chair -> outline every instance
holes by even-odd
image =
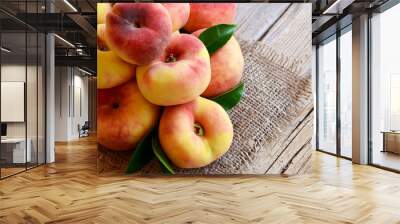
[[[85,121],[85,122],[81,127],[78,123],[78,126],[79,138],[84,137],[85,137],[89,136],[89,132],[90,126],[89,121]]]

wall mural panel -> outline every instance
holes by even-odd
[[[98,173],[103,174],[111,172],[134,174],[281,174],[290,175],[307,173],[310,169],[312,147],[311,140],[313,132],[313,102],[311,89],[311,4],[233,3],[98,3],[97,30],[97,74],[98,101],[97,109]]]

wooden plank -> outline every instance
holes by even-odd
[[[311,143],[308,143],[298,151],[298,152],[293,158],[287,166],[286,170],[284,170],[283,174],[290,176],[294,175],[309,174],[311,170],[311,161],[312,151],[313,153],[312,147],[313,147]]]
[[[238,37],[249,40],[256,40],[260,39],[275,22],[276,22],[289,6],[291,4],[285,3],[275,3],[273,4],[269,3],[257,4],[255,8],[251,7],[246,7],[242,6],[238,8],[239,20],[246,20],[243,22],[239,21],[240,27],[237,29],[236,34]],[[250,16],[243,16],[244,13],[251,13]],[[243,10],[243,12],[240,11]]]
[[[311,4],[295,3],[289,6],[280,17],[267,31],[260,41],[266,43],[278,52],[290,57],[295,58],[301,61],[302,73],[306,73],[310,74],[311,70],[310,58],[312,53],[311,48]],[[310,144],[313,133],[313,116],[310,112],[314,109],[311,102],[299,117],[294,120],[282,134],[282,136],[272,151],[273,157],[266,159],[272,163],[270,168],[266,173],[281,173],[290,174],[303,173],[310,170],[308,166],[309,156],[313,150]],[[310,94],[310,102],[312,97]]]
[[[312,52],[311,41],[312,35],[311,28],[312,30],[311,15],[311,4],[299,3],[293,3],[288,9],[280,19],[276,22],[262,39],[261,41],[266,43],[271,46],[276,50],[288,56],[299,59],[304,61],[304,66],[309,66]]]
[[[235,18],[235,22],[238,28],[242,26],[242,25],[246,20],[250,19],[257,8],[258,7],[264,3],[257,3],[251,4],[243,3],[239,4],[241,3],[238,4],[237,14]]]
[[[266,162],[271,163],[270,167],[267,171],[267,173],[283,173],[287,168],[289,164],[300,150],[307,144],[311,142],[312,137],[313,133],[313,104],[311,100],[308,105],[304,109],[302,113],[295,119],[281,135],[281,139],[277,142],[272,150],[272,155],[269,159],[268,157]],[[299,161],[297,162],[304,163]]]
[[[285,139],[284,143],[279,148],[281,152],[274,162],[270,169],[269,169],[267,173],[275,174],[278,173],[285,173],[289,166],[298,165],[293,163],[294,158],[297,157],[298,153],[304,148],[311,143],[312,136],[313,130],[312,120],[312,116],[306,118],[307,120],[301,123],[301,127],[297,128],[292,132],[296,134],[293,139]],[[304,161],[300,161],[298,159],[295,161],[301,164],[304,164]],[[295,174],[294,172],[290,174]]]

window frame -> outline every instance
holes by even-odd
[[[341,66],[340,62],[341,58],[340,51],[340,40],[341,36],[348,32],[352,32],[352,23],[350,23],[338,30],[333,34],[326,38],[320,41],[316,45],[316,58],[315,56],[316,64],[316,76],[315,80],[316,80],[315,86],[316,92],[316,125],[315,123],[316,131],[316,150],[318,151],[349,160],[353,158],[342,155],[341,144],[341,119],[340,114],[341,110],[340,109],[341,99],[340,95],[341,75]],[[319,61],[319,57],[320,57],[318,49],[319,49],[321,44],[330,42],[331,41],[336,41],[336,86],[336,152],[334,153],[325,150],[320,148],[319,139],[319,114],[320,106],[318,101],[319,97],[319,88],[320,80],[319,67],[320,69]]]
[[[372,21],[374,14],[379,14],[383,13],[388,10],[397,5],[400,4],[400,0],[388,0],[388,1],[376,8],[368,10],[368,29],[367,33],[368,45],[367,71],[368,83],[368,130],[368,165],[379,168],[385,170],[397,173],[400,173],[400,170],[381,165],[373,162],[373,155],[374,151],[373,144],[373,129],[372,125],[373,121],[373,116],[372,109],[373,101],[372,103],[373,97],[372,98],[373,90],[372,86],[373,66],[372,68],[373,62],[372,60],[373,56],[373,48]]]

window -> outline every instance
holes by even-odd
[[[400,103],[399,99],[400,93],[400,65],[399,61],[400,55],[400,31],[397,24],[400,20],[400,5],[397,5],[379,14],[375,14],[371,19],[371,56],[372,60],[370,104],[371,104],[370,118],[371,122],[370,131],[372,146],[370,153],[370,159],[373,164],[396,170],[400,170]]]
[[[0,81],[1,99],[0,111],[3,116],[1,116],[2,136],[0,147],[0,178],[4,178],[37,166],[41,164],[45,163],[45,67],[45,36],[44,34],[12,16],[14,13],[7,14],[2,11],[0,17],[4,20],[9,22],[0,24]],[[25,13],[38,13],[41,9],[40,5],[44,5],[45,1],[0,1],[0,7],[4,7],[8,10],[14,10],[20,12],[19,16],[28,15]]]
[[[340,123],[340,144],[341,144],[340,148],[341,156],[352,158],[352,38],[351,25],[342,31],[340,38]]]
[[[334,36],[318,47],[318,84],[318,145],[318,149],[324,151],[331,153],[336,153],[336,83],[336,38]]]
[[[352,155],[352,27],[350,24],[335,35],[320,43],[317,52],[317,78],[316,78],[318,90],[317,95],[317,132],[318,136],[317,141],[317,149],[326,152],[346,158],[351,159]]]

